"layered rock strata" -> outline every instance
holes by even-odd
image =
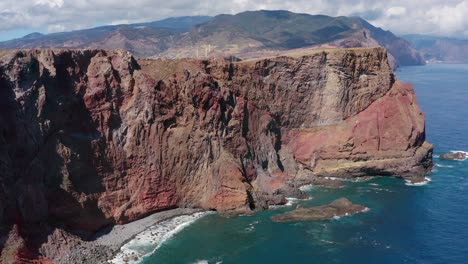
[[[85,238],[105,226],[133,221],[154,212],[179,207],[192,207],[216,210],[224,214],[246,213],[284,202],[284,195],[293,192],[300,194],[296,187],[323,176],[352,177],[375,175],[403,177],[413,180],[422,179],[432,166],[432,146],[425,141],[424,116],[419,107],[411,85],[398,82],[389,67],[385,48],[314,51],[310,53],[232,63],[222,61],[174,60],[136,60],[126,51],[80,50],[41,50],[0,52],[0,221],[3,247],[2,260],[7,263],[25,255],[38,255],[34,250],[47,239],[35,239],[59,227]],[[26,240],[14,250],[4,245],[9,233]]]

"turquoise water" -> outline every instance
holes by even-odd
[[[436,158],[438,154],[452,150],[468,151],[468,65],[450,65],[436,64],[420,67],[404,67],[396,73],[399,79],[414,84],[420,105],[426,114],[428,140],[435,145],[434,172],[429,176],[433,181],[423,186],[407,186],[403,180],[388,178],[375,178],[366,182],[349,182],[344,188],[337,190],[315,187],[309,190],[312,200],[297,202],[303,206],[320,205],[330,202],[337,198],[346,197],[355,203],[363,204],[370,208],[369,212],[330,221],[293,223],[272,223],[269,218],[273,215],[293,209],[295,206],[282,208],[258,213],[254,216],[243,216],[235,218],[223,218],[215,214],[204,217],[188,227],[163,244],[154,254],[146,258],[143,263],[346,263],[468,263],[468,161],[443,161]]]

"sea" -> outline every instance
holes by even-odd
[[[215,214],[197,215],[191,218],[166,223],[162,225],[176,231],[164,236],[155,242],[144,245],[137,244],[141,258],[134,262],[146,264],[161,263],[198,263],[360,263],[468,263],[468,161],[448,161],[437,159],[440,154],[452,151],[468,151],[468,65],[458,64],[431,64],[424,66],[401,67],[395,73],[400,81],[413,83],[419,103],[426,116],[427,140],[434,145],[434,167],[425,184],[412,185],[399,178],[378,177],[365,181],[347,182],[344,188],[330,189],[313,186],[303,187],[312,197],[307,200],[290,199],[289,206],[278,207],[250,216],[227,218]],[[344,196],[355,203],[367,206],[368,212],[326,221],[310,222],[275,223],[270,220],[271,216],[292,210],[296,205],[309,206],[324,205]]]

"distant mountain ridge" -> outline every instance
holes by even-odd
[[[411,35],[401,36],[413,45],[412,46],[419,50],[427,61],[432,62],[462,63],[468,63],[468,40],[464,39],[458,39],[454,38],[442,37],[423,35],[418,35],[415,34]]]
[[[228,15],[224,14],[213,17],[203,16],[195,16],[175,17],[153,22],[124,25],[112,25],[76,31],[56,33],[45,35],[34,33],[19,39],[4,42],[0,42],[0,49],[54,48],[88,48],[125,49],[130,51],[138,57],[199,57],[226,56],[233,55],[244,59],[249,58],[276,55],[284,51],[317,47],[371,47],[382,46],[387,48],[390,54],[390,62],[394,65],[417,65],[424,64],[424,58],[406,41],[396,36],[392,33],[373,26],[362,18],[356,17],[333,17],[322,15],[314,15],[295,13],[282,10],[273,11],[261,10],[244,12],[234,15]]]
[[[19,49],[42,48],[92,48],[115,49],[125,49],[130,51],[140,57],[147,57],[161,52],[167,48],[171,41],[172,37],[192,29],[195,25],[200,24],[212,19],[212,17],[206,16],[183,16],[185,17],[169,18],[158,21],[143,23],[101,26],[95,28],[64,32],[53,33],[49,34],[33,33],[21,38],[8,41],[0,42],[0,49]]]

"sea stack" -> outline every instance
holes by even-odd
[[[47,254],[39,252],[38,248],[54,230],[59,228],[86,238],[101,228],[109,225],[136,220],[153,212],[182,207],[213,209],[223,214],[239,214],[265,209],[314,177],[393,176],[420,180],[432,167],[432,146],[426,142],[424,116],[419,107],[412,86],[397,81],[387,61],[387,51],[383,48],[314,50],[306,53],[230,63],[223,60],[136,60],[127,51],[83,50],[33,50],[0,52],[0,235],[10,242],[1,257],[12,259],[48,259]]]

